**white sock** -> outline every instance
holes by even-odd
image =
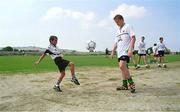
[[[72,78],[76,78],[75,73],[74,75],[73,73]]]

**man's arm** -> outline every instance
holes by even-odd
[[[116,42],[113,46],[113,48],[111,54],[112,59],[113,58],[115,53],[115,51],[117,48],[117,44]]]
[[[131,39],[129,48],[128,52],[128,56],[131,57],[133,53],[132,52],[134,48],[134,45],[136,40],[135,36],[132,36]]]
[[[38,60],[38,61],[35,62],[35,64],[39,64],[44,58],[46,55],[47,54],[43,53]]]

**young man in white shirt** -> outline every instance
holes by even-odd
[[[70,68],[71,73],[72,77],[72,80],[70,80],[76,84],[76,85],[80,85],[80,84],[75,75],[75,68],[73,63],[67,60],[63,59],[62,55],[61,54],[61,53],[56,45],[57,45],[57,41],[58,39],[57,37],[52,35],[53,36],[50,36],[49,40],[50,44],[48,48],[46,50],[41,56],[36,63],[37,64],[39,64],[46,55],[47,54],[49,54],[54,61],[57,66],[59,70],[60,74],[56,83],[53,88],[55,90],[58,92],[62,92],[61,87],[60,89],[60,84],[62,81],[65,75],[65,70],[68,65]]]
[[[152,48],[153,52],[153,55],[155,63],[158,61],[158,54],[157,47],[157,43],[154,43],[154,44]]]
[[[161,67],[161,63],[162,63],[164,68],[168,67],[166,65],[165,63],[164,65],[164,53],[166,49],[167,51],[167,49],[164,43],[163,42],[163,37],[160,37],[159,39],[160,41],[157,46],[157,50],[155,50],[159,52],[158,53],[159,58],[158,56],[159,60],[158,67]]]
[[[136,69],[140,68],[140,62],[142,56],[146,69],[147,68],[151,67],[147,64],[146,53],[146,46],[145,41],[144,43],[145,38],[146,37],[142,36],[140,41],[138,45],[138,50],[139,48],[138,52],[138,56],[139,54],[138,59],[138,64],[136,68]]]
[[[119,67],[122,73],[123,82],[122,86],[118,87],[117,86],[117,90],[128,90],[128,84],[129,82],[129,86],[131,93],[134,93],[135,91],[135,83],[133,81],[132,77],[131,77],[128,69],[126,65],[128,62],[129,64],[129,59],[132,55],[133,50],[135,42],[135,35],[133,29],[132,31],[132,27],[124,22],[124,19],[122,15],[116,15],[114,18],[114,20],[118,27],[119,35],[115,38],[115,42],[113,46],[113,49],[111,55],[113,59],[115,53],[115,49],[117,51],[117,55],[118,59]]]

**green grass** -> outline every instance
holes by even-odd
[[[0,74],[7,74],[24,73],[22,74],[31,73],[43,72],[52,71],[58,71],[58,70],[52,59],[48,56],[38,65],[33,64],[35,63],[35,61],[40,57],[38,56],[0,56]],[[105,58],[105,56],[99,55],[95,56],[91,55],[86,55],[88,56],[65,56],[64,58],[71,61],[75,63],[76,67],[82,67],[86,66],[91,67],[106,67],[104,66],[111,67],[117,67],[118,63],[116,58],[112,59],[108,58]],[[180,61],[180,55],[166,55],[166,62],[169,62]],[[131,66],[132,64],[133,63],[128,64]]]

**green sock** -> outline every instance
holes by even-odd
[[[127,65],[126,63],[126,67],[129,69],[128,63]]]
[[[128,80],[129,85],[130,84],[133,84],[134,83],[132,78],[131,76]]]
[[[137,64],[136,64],[133,66],[137,67]]]
[[[127,80],[123,80],[123,86],[127,87],[128,85],[127,84]]]

